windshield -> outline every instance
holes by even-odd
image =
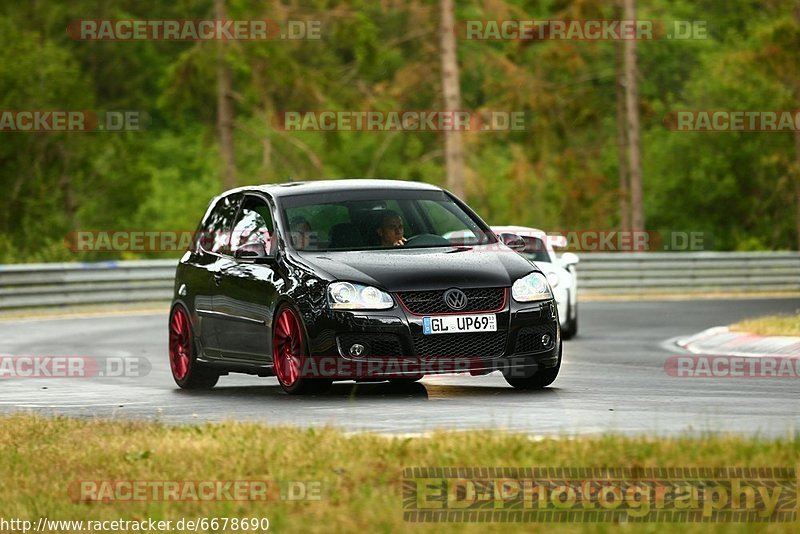
[[[439,191],[378,191],[372,192],[356,191],[347,193],[302,195],[283,199],[283,215],[290,231],[290,240],[293,247],[301,251],[391,249],[398,247],[421,248],[460,245],[475,245],[495,242],[494,237],[447,195]]]

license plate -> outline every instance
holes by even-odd
[[[427,335],[436,334],[481,332],[493,332],[497,330],[496,315],[492,314],[482,314],[478,315],[451,315],[432,317],[423,317],[423,334]]]

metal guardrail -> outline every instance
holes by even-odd
[[[68,263],[0,265],[0,309],[68,306],[73,305],[163,302],[171,299],[177,260],[143,260],[94,263]]]
[[[579,294],[660,293],[713,292],[800,291],[800,252],[739,253],[735,252],[695,252],[689,253],[601,253],[583,254],[578,268]],[[95,263],[75,263],[0,265],[0,309],[67,306],[74,305],[167,302],[172,294],[176,260],[144,260]]]
[[[800,252],[696,252],[668,253],[599,253],[582,255],[578,266],[579,292],[594,294],[625,293],[731,292],[787,292],[800,290]]]

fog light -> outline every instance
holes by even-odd
[[[349,350],[349,354],[354,357],[360,357],[365,351],[365,346],[357,343],[350,346]]]
[[[550,334],[543,334],[541,338],[541,342],[544,347],[550,346],[551,342],[551,338]]]

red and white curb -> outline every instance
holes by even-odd
[[[726,327],[713,327],[687,338],[678,339],[676,343],[688,351],[695,354],[752,357],[800,357],[800,337],[784,336],[762,336],[748,333],[732,332]]]

